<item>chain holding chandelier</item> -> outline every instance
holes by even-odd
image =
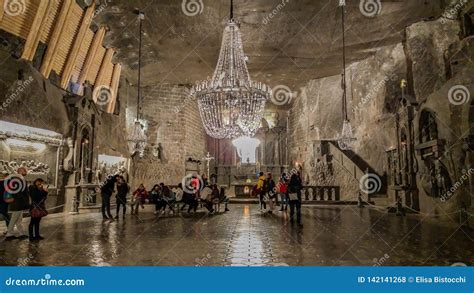
[[[209,136],[219,139],[227,138],[231,139],[242,136],[254,136],[260,125],[266,102],[271,97],[271,88],[259,82],[253,82],[250,78],[243,49],[243,45],[239,25],[233,18],[233,1],[231,1],[230,18],[224,30],[219,58],[212,79],[198,83],[192,88],[190,94],[196,98],[204,128]]]
[[[143,12],[138,12],[139,26],[140,31],[139,40],[139,53],[138,76],[138,82],[137,105],[137,117],[134,123],[133,127],[128,136],[127,141],[128,146],[131,157],[138,153],[138,154],[141,159],[144,155],[147,144],[147,137],[143,126],[139,119],[140,119],[140,105],[141,83],[141,66],[142,34],[142,23],[145,17]]]
[[[347,107],[347,97],[346,74],[346,66],[345,43],[345,4],[346,6],[345,0],[339,0],[339,6],[341,6],[342,14],[342,37],[343,47],[342,45],[343,53],[343,63],[342,86],[343,91],[342,102],[342,107],[343,121],[342,132],[337,138],[338,145],[340,149],[345,150],[351,150],[356,139],[353,134],[352,126],[348,118]]]

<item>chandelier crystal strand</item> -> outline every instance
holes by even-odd
[[[343,47],[342,45],[343,53],[343,63],[342,86],[343,91],[342,102],[342,106],[343,122],[342,131],[340,135],[337,140],[339,148],[343,150],[351,150],[356,139],[353,134],[352,126],[348,118],[347,107],[347,97],[346,74],[346,69],[345,46],[345,4],[346,6],[345,0],[340,0],[339,5],[342,11],[342,37]]]
[[[238,23],[233,20],[233,8],[231,2],[231,16],[224,30],[219,57],[215,70],[211,79],[197,84],[191,89],[190,94],[196,98],[201,118],[206,132],[209,136],[219,139],[228,138],[230,139],[242,136],[254,136],[260,125],[265,105],[271,94],[269,87],[251,81],[246,62],[246,58],[243,49],[243,43]]]
[[[140,11],[138,15],[139,21],[139,27],[140,31],[139,40],[139,53],[138,78],[137,101],[137,117],[134,123],[132,130],[127,138],[127,142],[131,156],[138,154],[141,159],[144,155],[147,144],[147,137],[144,129],[140,121],[140,109],[141,71],[141,61],[142,39],[142,23],[144,19],[144,13]]]

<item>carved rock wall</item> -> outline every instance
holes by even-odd
[[[445,140],[447,151],[441,162],[447,167],[452,182],[457,182],[463,174],[473,166],[473,154],[466,149],[466,140],[472,125],[473,114],[472,97],[474,76],[472,62],[473,42],[460,41],[460,27],[458,22],[454,21],[443,22],[436,20],[412,24],[406,30],[406,42],[381,48],[373,55],[348,67],[348,99],[349,117],[352,123],[357,140],[354,146],[354,152],[359,156],[381,176],[387,171],[386,150],[396,145],[396,124],[395,115],[401,95],[400,79],[408,79],[407,96],[414,97],[417,102],[421,103],[414,119],[415,142],[419,136],[419,115],[422,110],[427,108],[436,113],[440,139]],[[358,182],[348,179],[344,173],[334,172],[334,178],[327,178],[327,169],[318,167],[317,159],[322,160],[312,148],[312,143],[320,139],[334,139],[342,127],[341,110],[341,90],[340,75],[309,81],[301,91],[290,112],[290,139],[289,150],[292,163],[302,164],[306,182],[313,184],[326,184],[334,182],[341,184],[341,191],[357,191]],[[428,196],[422,187],[427,179],[419,175],[417,179],[419,192],[420,210],[427,213],[433,209],[441,216],[470,205],[469,189],[473,188],[466,181],[455,192],[453,197],[446,202]],[[459,106],[449,102],[449,92],[455,85],[461,85],[467,88],[471,99]],[[455,62],[456,70],[451,69],[449,61],[453,52],[453,48],[462,48],[467,58]],[[421,157],[416,155],[417,163],[420,167],[420,174],[424,172]]]
[[[148,122],[148,135],[149,147],[145,158],[136,160],[133,165],[134,183],[134,187],[143,182],[147,188],[151,188],[155,184],[163,183],[172,185],[176,185],[181,182],[186,170],[186,160],[190,157],[196,160],[200,160],[205,154],[205,134],[203,129],[196,102],[190,99],[187,95],[188,90],[185,86],[165,85],[160,85],[155,87],[145,89],[145,93],[142,105],[142,110],[143,116]],[[159,145],[161,159],[152,155],[151,149]],[[202,163],[200,168],[204,168],[204,163]]]

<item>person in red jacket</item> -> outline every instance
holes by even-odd
[[[131,214],[133,215],[134,214],[138,215],[138,207],[141,206],[143,210],[145,201],[148,197],[148,193],[143,184],[139,184],[141,185],[133,192],[132,204],[131,208],[132,208]]]
[[[280,194],[281,202],[281,206],[280,211],[286,211],[288,206],[288,186],[287,177],[285,173],[284,172],[281,176],[277,185],[279,189],[278,191]]]

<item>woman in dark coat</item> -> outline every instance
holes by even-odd
[[[29,192],[31,203],[30,213],[32,214],[29,226],[29,240],[31,241],[44,239],[40,234],[39,230],[40,228],[40,222],[43,217],[33,217],[33,214],[31,212],[33,209],[37,209],[41,210],[45,212],[46,211],[45,204],[48,192],[47,188],[44,185],[44,180],[39,178],[34,181],[34,183],[29,188]]]
[[[302,185],[302,181],[300,176],[298,172],[294,174],[293,173],[288,184],[289,201],[290,209],[290,219],[291,223],[293,223],[295,210],[296,208],[296,216],[297,224],[301,226],[301,209],[302,199],[301,195]]]

